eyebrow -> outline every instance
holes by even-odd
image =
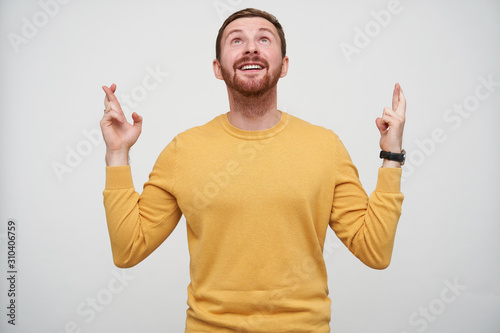
[[[236,33],[240,33],[245,32],[241,29],[232,29],[227,35],[225,39],[227,39],[231,34]],[[259,32],[264,31],[266,31],[270,33],[276,38],[276,36],[272,30],[268,28],[264,27],[263,27],[259,29]]]

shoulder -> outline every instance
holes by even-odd
[[[206,123],[202,125],[196,126],[179,133],[173,138],[172,143],[178,147],[185,147],[187,146],[192,148],[196,145],[197,146],[203,145],[205,143],[212,143],[220,134],[222,129],[220,123],[220,115],[214,118]]]
[[[336,143],[339,139],[336,133],[331,129],[327,128],[323,126],[313,124],[309,122],[289,114],[288,116],[289,120],[289,127],[291,132],[295,133],[300,134],[301,137],[309,138],[314,140],[318,140],[318,142]]]
[[[220,116],[216,116],[216,117],[202,125],[193,127],[179,133],[167,144],[162,153],[164,155],[172,155],[172,154],[180,156],[202,154],[208,150],[212,149],[217,146],[220,141],[223,130],[220,124]]]
[[[196,126],[188,129],[180,133],[175,137],[178,139],[187,139],[191,137],[195,137],[195,138],[213,135],[213,133],[221,128],[220,123],[220,119],[221,115],[214,118],[206,123],[202,125]]]

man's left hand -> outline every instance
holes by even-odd
[[[392,104],[392,109],[388,107],[384,108],[382,117],[376,119],[376,124],[381,134],[380,147],[382,150],[394,153],[401,153],[402,148],[403,128],[404,130],[406,107],[406,101],[399,83],[396,83],[393,93]]]

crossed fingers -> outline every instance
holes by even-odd
[[[106,118],[109,120],[113,119],[123,124],[126,120],[120,105],[116,96],[114,93],[116,90],[116,85],[112,84],[110,87],[104,86],[102,88],[106,94],[104,100],[105,109],[104,110],[104,115],[103,119]]]

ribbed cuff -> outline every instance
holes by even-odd
[[[401,178],[402,172],[402,168],[383,168],[381,167],[379,168],[377,185],[375,191],[380,192],[400,192]]]
[[[106,181],[105,188],[106,190],[115,189],[132,188],[134,187],[132,179],[131,170],[130,165],[124,166],[106,166]]]

